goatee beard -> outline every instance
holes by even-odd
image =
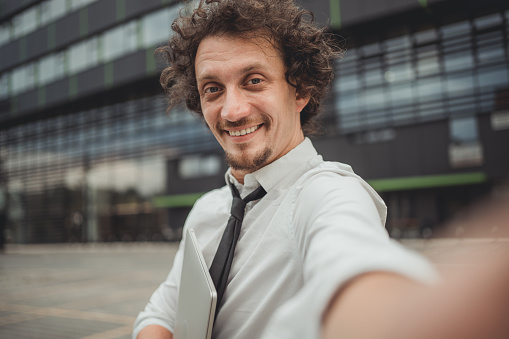
[[[249,154],[243,154],[237,157],[228,152],[225,153],[225,158],[227,163],[232,169],[237,170],[252,172],[257,170],[264,166],[272,154],[272,149],[269,147],[267,147],[259,153],[252,156],[247,155]]]

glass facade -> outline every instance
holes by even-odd
[[[382,128],[417,122],[490,112],[495,110],[498,90],[509,87],[509,38],[509,12],[493,14],[408,34],[362,46],[357,46],[347,51],[345,58],[337,63],[335,98],[339,129],[343,132],[351,132],[375,128]]]
[[[182,109],[175,109],[168,117],[163,96],[156,96],[93,109],[21,125],[2,132],[0,138],[2,173],[6,174],[7,190],[10,203],[8,209],[8,240],[16,242],[65,242],[70,241],[159,240],[174,236],[174,225],[166,219],[165,211],[152,208],[151,199],[166,192],[167,161],[185,154],[217,150],[219,146],[201,119]],[[184,161],[182,165],[186,176],[207,175],[218,172],[218,158],[207,157],[197,161]]]
[[[154,47],[167,41],[170,34],[169,23],[177,16],[181,6],[166,7],[110,29],[97,35],[78,42],[60,51],[39,58],[33,61],[30,66],[22,65],[1,74],[2,78],[6,77],[7,89],[0,93],[0,99],[18,94],[38,86],[43,86],[64,76],[75,74],[95,66],[100,63],[106,63],[124,56],[136,51]],[[3,34],[0,30],[0,41]],[[160,27],[168,27],[167,31]],[[86,2],[81,1],[81,6]]]
[[[45,0],[39,4],[31,7],[18,14],[8,21],[4,22],[0,25],[0,46],[14,40],[22,37],[50,23],[55,21],[69,13],[84,7],[97,0]]]

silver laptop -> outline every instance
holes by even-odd
[[[214,317],[217,298],[217,293],[197,241],[194,230],[188,229],[184,246],[184,254],[181,279],[178,299],[177,314],[173,339],[210,339],[214,322]]]

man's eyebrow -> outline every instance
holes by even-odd
[[[238,75],[242,75],[250,72],[253,70],[258,69],[262,69],[264,66],[260,63],[254,63],[249,65],[248,65],[236,72]],[[197,80],[198,82],[206,80],[215,80],[218,78],[217,77],[211,74],[206,73],[202,75],[197,75]]]
[[[239,71],[239,75],[240,73],[241,75],[249,72],[255,69],[259,69],[263,68],[262,64],[258,63],[254,63],[254,64],[249,65],[243,68]]]
[[[198,81],[209,80],[214,80],[217,78],[211,75],[205,74],[206,75],[201,75],[197,76],[197,81],[200,82]]]

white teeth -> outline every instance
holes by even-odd
[[[255,126],[250,128],[234,131],[228,131],[231,136],[241,136],[252,133],[253,132],[258,129],[258,126]]]

